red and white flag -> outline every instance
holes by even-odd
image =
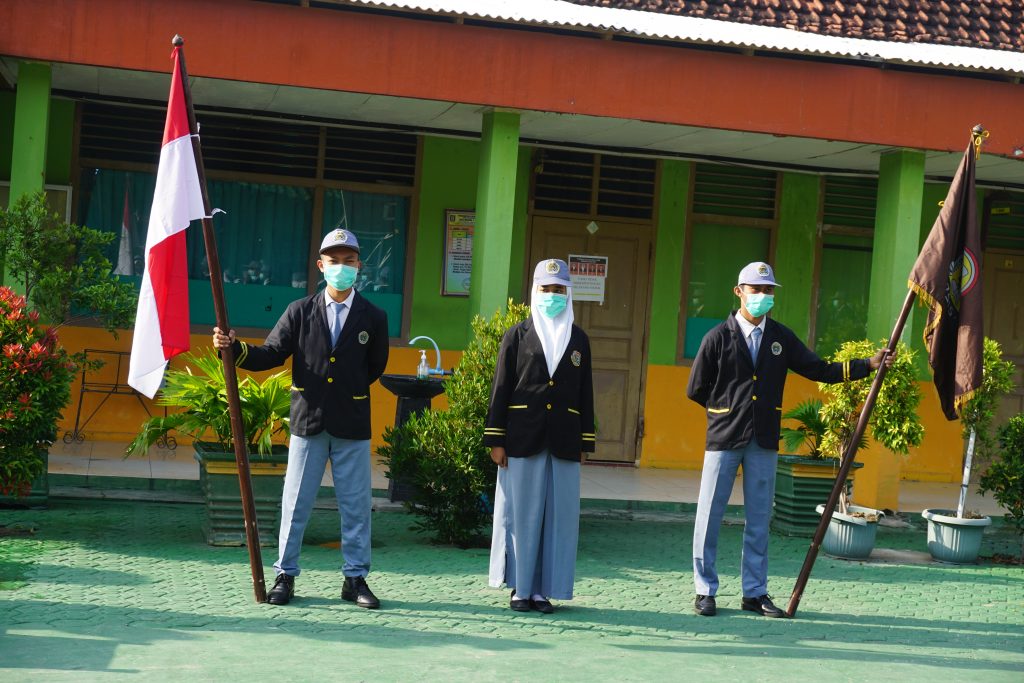
[[[184,87],[181,77],[179,47],[173,50],[174,65],[164,134],[145,248],[145,268],[141,283],[129,371],[128,383],[142,394],[152,398],[160,387],[168,360],[176,355],[189,350],[189,322],[188,277],[185,231],[192,220],[201,219],[205,213],[198,173],[190,135]]]

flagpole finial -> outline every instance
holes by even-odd
[[[975,153],[975,161],[980,157],[982,143],[988,138],[990,134],[981,124],[976,124],[972,129],[972,142]]]
[[[175,35],[172,39],[172,46],[179,47],[183,45],[185,41],[179,34],[175,34]]]

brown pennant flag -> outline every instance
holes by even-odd
[[[943,412],[950,421],[961,417],[963,408],[982,382],[983,334],[983,314],[981,268],[981,242],[976,210],[975,189],[975,164],[983,138],[988,136],[976,129],[971,142],[964,154],[938,216],[910,273],[908,284],[929,309],[924,338]]]

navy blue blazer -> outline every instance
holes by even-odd
[[[388,327],[386,313],[373,305],[357,292],[337,343],[332,348],[324,291],[291,303],[278,321],[263,345],[258,346],[236,341],[234,347],[237,367],[255,371],[266,370],[282,365],[289,356],[293,356],[290,420],[290,432],[302,436],[313,436],[325,430],[333,437],[356,440],[371,439],[369,387],[385,371],[389,352]]]
[[[780,436],[783,391],[789,369],[813,381],[829,383],[860,379],[871,373],[868,359],[829,363],[807,348],[789,328],[771,319],[766,320],[756,364],[751,357],[746,341],[733,312],[726,320],[710,330],[704,338],[694,361],[686,391],[689,398],[707,409],[707,426],[706,449],[710,451],[730,450],[745,447],[753,438],[761,448],[777,450]]]

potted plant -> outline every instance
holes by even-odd
[[[914,352],[901,342],[898,346],[892,367],[887,371],[868,425],[874,440],[895,455],[906,455],[910,448],[920,444],[924,433],[917,411],[921,398],[914,362]],[[845,446],[853,435],[863,405],[873,381],[873,375],[862,379],[834,384],[819,384],[819,390],[827,397],[820,414],[827,427],[820,446],[826,452],[845,453]],[[822,544],[822,549],[832,556],[859,559],[869,556],[874,546],[878,520],[885,514],[881,511],[852,504],[844,490]],[[869,340],[845,342],[830,360],[837,362],[870,357],[877,347]],[[823,504],[816,507],[820,515],[825,510]]]
[[[985,528],[991,524],[991,518],[964,509],[965,494],[970,478],[972,461],[976,458],[987,460],[998,453],[997,440],[992,427],[1000,397],[1013,390],[1014,363],[1003,360],[1001,348],[995,340],[985,338],[983,349],[983,373],[981,385],[964,407],[961,423],[963,437],[968,444],[964,459],[964,469],[961,501],[956,509],[927,509],[921,512],[928,525],[927,546],[934,559],[954,563],[970,563],[976,561]]]
[[[91,318],[116,337],[118,328],[130,326],[137,302],[133,284],[120,282],[104,252],[116,235],[68,223],[49,210],[44,192],[20,197],[10,209],[0,207],[0,248],[8,281],[19,291],[3,287],[0,375],[5,379],[0,387],[0,502],[7,504],[45,504],[48,498],[48,448],[52,443],[62,411],[68,401],[75,367],[99,367],[99,363],[86,361],[83,353],[69,354],[59,343],[58,330],[66,324]]]
[[[185,355],[185,368],[168,369],[157,401],[159,405],[180,408],[181,412],[151,418],[143,423],[139,433],[127,448],[128,454],[141,454],[172,430],[188,435],[194,440],[195,458],[200,466],[200,484],[206,499],[207,518],[204,527],[208,544],[214,545],[245,545],[245,533],[230,417],[227,402],[223,364],[214,350],[208,349],[202,353]],[[239,382],[241,410],[248,451],[256,456],[250,467],[253,483],[253,495],[260,526],[260,545],[276,545],[283,480],[287,462],[287,446],[273,444],[275,437],[289,435],[290,386],[291,379],[287,370],[272,375],[260,382],[248,376]]]
[[[820,445],[827,431],[827,425],[821,416],[822,400],[814,398],[804,401],[783,415],[783,419],[795,422],[797,426],[784,426],[781,431],[785,453],[779,455],[777,464],[773,515],[770,528],[780,533],[795,536],[812,536],[818,522],[818,515],[815,510],[817,504],[827,499],[834,484],[839,465],[838,453],[825,454]],[[846,485],[850,488],[855,474],[852,470]],[[863,467],[863,463],[853,463],[854,470]]]
[[[996,501],[1007,510],[1005,520],[1014,528],[1020,544],[1018,563],[1024,565],[1024,414],[1018,414],[1010,419],[998,432],[998,450],[980,480],[979,485],[979,493],[993,493]]]
[[[508,311],[496,313],[489,321],[477,315],[472,322],[474,337],[445,386],[449,409],[415,414],[399,427],[385,429],[383,445],[377,453],[388,468],[387,477],[412,484],[412,498],[404,502],[405,507],[419,516],[413,528],[432,534],[435,541],[462,547],[477,545],[483,528],[490,522],[497,469],[483,443],[483,434],[498,351],[505,331],[529,316],[529,307],[509,301]]]

